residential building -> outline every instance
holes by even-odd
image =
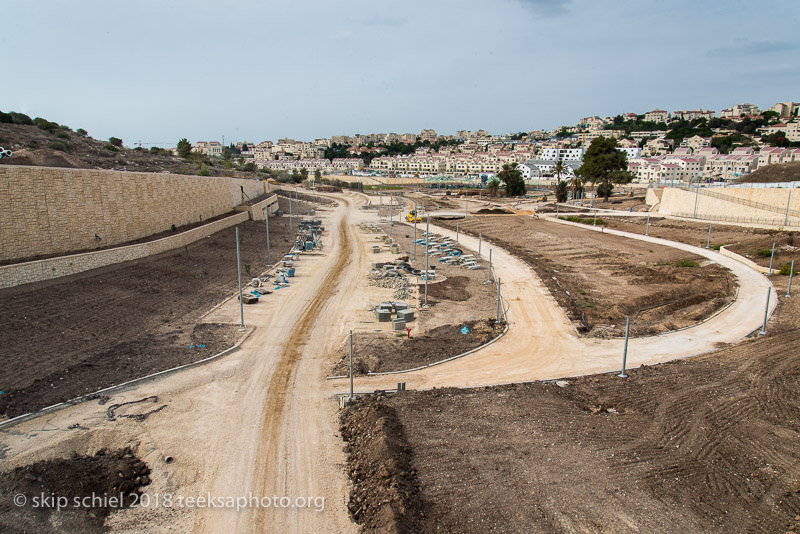
[[[800,121],[791,121],[793,122],[775,124],[759,129],[759,133],[766,135],[770,135],[779,132],[783,132],[787,140],[791,142],[800,142]]]
[[[778,113],[781,119],[789,119],[793,117],[798,117],[800,114],[800,103],[790,102],[776,103],[770,110]]]
[[[711,138],[704,137],[696,135],[690,138],[686,138],[681,142],[680,147],[686,147],[691,148],[695,153],[702,148],[707,147],[711,145]]]
[[[636,159],[640,159],[642,151],[639,147],[624,147],[618,146],[616,149],[625,153],[628,161]]]
[[[664,110],[656,109],[646,113],[645,116],[645,121],[658,123],[662,122],[666,123],[669,119],[669,112]]]
[[[422,141],[427,141],[432,142],[436,141],[438,137],[435,131],[431,129],[423,129],[419,136]]]
[[[683,120],[690,121],[696,119],[700,119],[704,118],[709,121],[715,117],[715,111],[705,110],[702,109],[698,110],[690,110],[674,111],[672,114],[672,120]]]
[[[193,151],[197,152],[201,152],[207,155],[214,157],[218,157],[222,155],[222,143],[214,141],[208,142],[202,141],[198,141],[193,147]]]
[[[746,116],[753,116],[757,115],[761,112],[758,107],[752,104],[745,103],[736,105],[731,108],[725,108],[720,113],[720,118],[737,119],[737,120]]]
[[[539,160],[549,160],[553,161],[562,160],[566,162],[569,161],[582,161],[585,150],[582,148],[544,148],[539,155]]]

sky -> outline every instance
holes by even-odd
[[[0,9],[0,54],[0,111],[18,111],[88,131],[95,138],[121,137],[128,147],[138,142],[174,147],[178,139],[258,142],[286,137],[301,140],[360,133],[417,133],[428,127],[442,134],[481,129],[498,134],[573,125],[584,116],[703,108],[717,110],[747,101],[765,108],[784,101],[800,101],[800,31],[797,0],[752,1],[660,0],[421,0],[261,1],[186,1],[4,0]]]

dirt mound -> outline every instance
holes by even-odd
[[[464,276],[455,276],[448,278],[442,282],[428,285],[429,306],[436,304],[430,298],[448,300],[458,302],[468,301],[471,296],[469,289],[470,278]]]
[[[409,339],[404,335],[400,337],[391,334],[371,333],[355,333],[354,338],[354,374],[364,374],[371,372],[386,372],[403,370],[417,367],[442,360],[468,351],[486,343],[503,332],[504,324],[494,324],[494,319],[486,319],[481,321],[470,321],[459,324],[442,326],[434,328],[424,335]],[[341,376],[349,374],[349,347],[346,342],[337,352],[338,362],[332,371],[334,375]],[[461,333],[464,328],[468,328],[468,333]]]
[[[75,454],[71,457],[42,461],[0,473],[0,531],[8,533],[103,532],[107,530],[104,524],[106,519],[113,510],[128,507],[138,502],[142,487],[150,483],[150,469],[145,463],[138,459],[130,448],[112,451],[105,449],[97,451],[94,456],[82,456]]]
[[[482,208],[475,213],[480,214],[513,214],[513,212],[511,211],[500,208]]]
[[[781,182],[800,181],[800,162],[792,162],[784,164],[774,164],[763,167],[761,167],[752,173],[737,179],[737,183],[762,183]]]
[[[348,508],[352,518],[362,526],[364,532],[390,532],[395,533],[420,532],[421,505],[418,498],[419,490],[416,474],[411,463],[411,452],[395,410],[385,404],[380,396],[371,396],[359,400],[356,405],[346,408],[340,415],[340,430],[346,445],[348,474],[353,484],[351,489]]]

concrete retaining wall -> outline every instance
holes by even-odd
[[[0,288],[4,288],[66,276],[109,265],[146,257],[182,247],[206,237],[221,230],[248,220],[249,212],[242,212],[220,220],[171,236],[149,242],[72,255],[34,261],[4,266],[0,266]]]
[[[721,246],[720,249],[720,253],[725,256],[732,258],[746,265],[763,274],[769,274],[769,269],[761,266],[757,264],[751,260],[741,255],[735,253],[731,251],[727,250],[725,246]]]
[[[230,211],[236,206],[267,192],[266,181],[220,177],[205,177],[168,174],[0,165],[0,260],[15,260],[44,255],[60,254],[129,242],[179,226],[209,219]]]
[[[712,191],[731,196],[768,204],[775,207],[775,211],[760,209],[695,192],[676,188],[664,188],[659,209],[659,214],[703,219],[734,222],[738,217],[745,222],[756,222],[760,221],[764,224],[771,224],[782,227],[785,220],[785,211],[789,198],[790,190],[783,189],[738,189],[728,188]],[[790,210],[800,209],[800,191],[792,192]],[[788,226],[800,226],[800,217],[789,217]],[[759,195],[763,192],[769,194]]]

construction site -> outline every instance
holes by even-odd
[[[2,253],[0,257],[0,348],[0,531],[5,532],[716,532],[800,532],[800,306],[792,281],[800,267],[800,197],[792,189],[703,191],[684,188],[633,188],[606,201],[556,203],[535,195],[514,199],[427,189],[421,184],[364,193],[305,183],[297,187],[254,179],[0,166]]]

